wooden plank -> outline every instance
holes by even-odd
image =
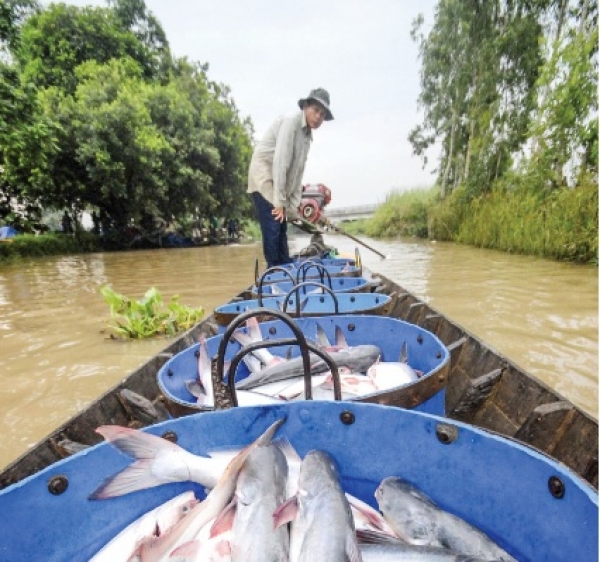
[[[550,454],[580,474],[597,488],[598,484],[598,426],[595,420],[580,410],[575,409],[571,418],[561,432],[561,437],[555,445]]]
[[[534,408],[524,423],[515,434],[514,437],[535,447],[543,451],[553,451],[556,445],[562,437],[567,423],[572,419],[574,412],[574,407],[571,403],[564,401],[556,401],[551,403],[541,405]]]
[[[519,427],[523,426],[534,410],[538,406],[558,401],[560,398],[550,389],[532,376],[525,375],[525,373],[513,364],[507,363],[507,367],[503,377],[503,382],[499,387],[494,399],[499,408],[503,410],[510,419]]]
[[[453,398],[454,402],[450,404],[446,401],[446,411],[449,416],[455,419],[459,419],[465,421],[472,419],[475,414],[489,398],[499,381],[502,375],[502,369],[494,369],[494,370],[473,379],[469,379],[469,383],[461,394]]]

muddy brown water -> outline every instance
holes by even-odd
[[[159,289],[166,300],[179,293],[182,304],[205,307],[207,314],[252,283],[255,258],[262,256],[259,245],[230,246],[95,254],[41,259],[0,266],[0,429],[2,437],[0,468],[13,460],[168,344],[167,339],[121,342],[111,341],[103,331],[110,321],[107,306],[97,289],[109,283],[115,291],[139,299],[151,285]],[[598,412],[598,272],[596,267],[579,266],[456,245],[409,240],[379,241],[365,239],[367,243],[389,256],[385,261],[363,248],[359,250],[366,265],[373,271],[381,272],[425,301],[597,418]],[[357,244],[344,236],[332,235],[325,239],[342,253],[352,254]],[[309,239],[300,235],[290,245],[299,250]]]

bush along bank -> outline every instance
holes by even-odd
[[[8,262],[30,257],[38,257],[101,251],[102,249],[99,238],[87,232],[79,232],[74,236],[62,234],[42,234],[38,235],[28,234],[20,234],[10,239],[0,242],[0,262]]]
[[[581,178],[578,187],[541,190],[528,188],[520,176],[509,176],[496,183],[490,192],[471,198],[464,188],[459,188],[440,202],[439,189],[417,190],[391,195],[370,220],[345,224],[346,231],[377,238],[411,236],[449,241],[515,253],[521,253],[581,263],[598,264],[598,188],[595,175]]]

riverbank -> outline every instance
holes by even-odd
[[[542,193],[520,188],[509,189],[500,185],[485,194],[472,199],[460,188],[441,202],[436,188],[391,194],[371,219],[349,223],[343,227],[349,232],[377,238],[393,238],[399,236],[414,236],[433,240],[448,241],[480,247],[580,263],[598,265],[598,186],[591,179],[581,182],[576,188],[562,188]]]
[[[80,231],[72,235],[68,235],[60,233],[52,233],[36,235],[30,234],[20,234],[11,238],[0,241],[0,263],[11,263],[25,258],[38,257],[46,257],[97,252],[128,251],[157,248],[148,243],[144,245],[144,240],[141,236],[139,243],[135,245],[136,239],[113,236],[99,236],[87,231]],[[240,236],[235,240],[240,243],[250,243],[260,238],[260,229],[252,221]],[[169,243],[169,239],[166,235],[162,241],[164,249],[184,246]],[[198,244],[190,243],[184,247],[208,246],[212,244],[205,239]],[[225,239],[219,242],[222,245],[230,242]]]

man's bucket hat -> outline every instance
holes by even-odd
[[[298,104],[301,109],[303,109],[305,104],[309,101],[313,100],[319,103],[325,108],[326,112],[324,119],[325,121],[329,121],[334,119],[329,106],[330,104],[330,99],[329,94],[324,88],[318,88],[311,91],[307,97],[298,101]]]

